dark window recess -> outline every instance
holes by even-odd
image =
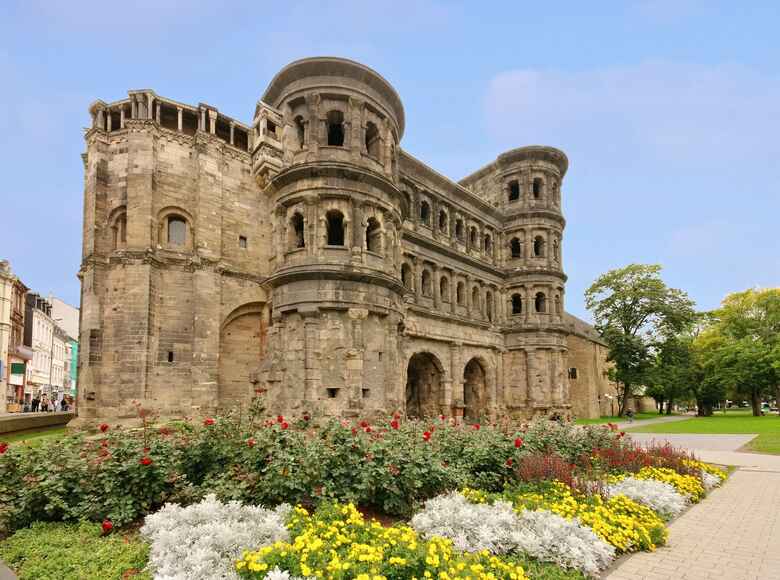
[[[326,389],[328,398],[335,398],[338,396],[339,388],[328,388]]]
[[[343,146],[345,134],[344,127],[344,114],[340,111],[331,111],[327,114],[328,136],[328,146]]]
[[[167,355],[167,359],[169,363],[175,362],[174,361],[174,352],[172,351],[168,351]]]
[[[345,237],[344,233],[344,217],[342,213],[335,210],[331,210],[326,214],[327,244],[333,246],[343,246]]]
[[[370,389],[364,388],[362,390],[362,397],[364,398],[368,398],[370,394]]]
[[[509,201],[515,201],[519,200],[520,196],[520,189],[518,181],[511,181],[509,184]]]
[[[239,236],[239,247],[243,249],[246,249],[247,247],[247,238],[244,236]]]
[[[577,368],[571,367],[573,368],[570,368],[568,373],[569,379],[574,379],[575,381],[578,377],[578,375]]]

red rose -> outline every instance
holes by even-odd
[[[359,422],[359,426],[364,429],[368,427],[369,425],[368,421],[362,420]]]
[[[396,412],[395,414],[394,412],[393,419],[395,420],[399,420],[400,418],[400,413]]]
[[[474,424],[473,427],[474,430],[478,430],[480,429],[480,425],[478,424]]]
[[[445,415],[441,414],[439,417],[440,420],[444,421],[445,419]]]
[[[523,439],[521,438],[517,438],[514,440],[514,444],[515,448],[520,448],[523,444]]]
[[[621,438],[627,434],[623,431],[621,431],[618,436],[620,438]]]
[[[366,433],[370,433],[372,432],[372,428],[370,426],[366,426],[364,430]]]
[[[357,429],[353,427],[351,430],[351,431],[353,435],[357,435]]]
[[[214,425],[215,421],[213,418],[205,418],[203,422],[204,426],[209,426]]]
[[[0,442],[0,454],[4,454],[7,450],[9,446],[6,442]]]
[[[424,441],[429,441],[431,437],[431,433],[429,431],[425,431],[423,434],[423,437]]]
[[[286,430],[289,426],[289,425],[287,422],[283,421],[282,423],[281,421],[280,427],[282,430]]]
[[[141,465],[148,466],[152,464],[152,459],[147,456],[145,456],[139,461]]]
[[[399,422],[397,419],[393,419],[390,423],[391,428],[395,430],[399,429]]]
[[[248,439],[246,443],[247,443],[248,447],[253,447],[256,443],[255,439],[253,438],[249,438],[251,439]]]
[[[282,415],[278,415],[277,418],[277,422],[281,424],[282,423],[284,422],[284,417]]]
[[[99,428],[101,432],[105,432],[109,429],[109,425],[105,423],[103,423],[99,425]]]
[[[512,467],[513,463],[513,459],[512,458],[508,458],[506,462],[506,466],[508,467]]]
[[[304,414],[303,416],[303,420],[307,422],[310,420],[310,416],[308,414]]]
[[[108,534],[113,528],[114,527],[112,522],[108,519],[104,519],[101,526],[102,530],[104,534]]]

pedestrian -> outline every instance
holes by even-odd
[[[61,402],[61,410],[62,412],[66,412],[68,409],[68,404],[66,399],[64,397]]]
[[[31,407],[32,412],[38,412],[39,407],[40,403],[40,399],[38,395],[37,395],[33,398],[32,402]]]
[[[634,411],[630,409],[626,412],[627,418],[628,416],[629,423],[633,423],[634,417]]]

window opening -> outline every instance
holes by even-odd
[[[345,134],[344,127],[344,114],[340,111],[331,111],[327,114],[328,134],[328,146],[343,146]]]

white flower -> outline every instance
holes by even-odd
[[[491,504],[471,504],[460,494],[453,493],[434,498],[426,502],[424,510],[414,516],[410,524],[424,537],[440,536],[451,539],[457,550],[475,552],[485,549],[494,554],[523,553],[543,561],[554,562],[563,567],[574,568],[593,575],[607,567],[614,556],[614,548],[597,537],[590,528],[583,526],[575,519],[570,521],[548,511],[525,511],[520,515],[516,514],[509,502],[498,502]]]
[[[651,479],[644,480],[631,477],[627,477],[617,483],[606,486],[606,491],[609,496],[623,495],[650,508],[666,519],[674,518],[684,511],[688,504],[688,499],[677,491],[671,484]]]
[[[254,506],[246,506],[238,502],[220,503],[213,494],[208,496],[201,502],[184,508],[176,504],[167,504],[157,512],[146,517],[141,533],[151,544],[149,563],[156,580],[194,580],[233,579],[238,578],[233,566],[243,549],[256,548],[289,538],[285,523],[290,507],[286,505],[270,510]]]
[[[720,478],[703,470],[701,472],[702,482],[706,492],[709,493],[713,489],[718,486],[722,483]]]

